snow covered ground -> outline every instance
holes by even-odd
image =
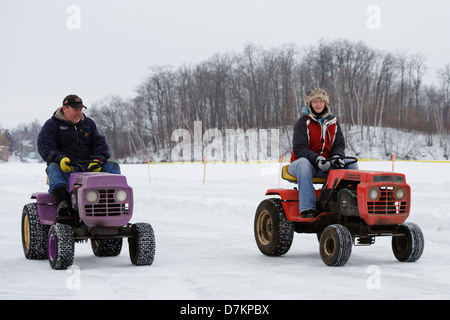
[[[378,238],[371,247],[354,247],[349,262],[343,267],[327,267],[320,258],[316,235],[295,234],[293,246],[285,256],[276,258],[263,256],[257,248],[253,236],[254,213],[267,188],[279,186],[278,164],[208,164],[206,170],[206,184],[202,182],[204,168],[202,164],[154,164],[150,165],[151,183],[148,178],[147,165],[122,165],[122,173],[127,176],[129,184],[134,188],[135,210],[132,222],[148,222],[152,224],[156,237],[156,256],[152,266],[138,267],[131,265],[126,241],[119,257],[99,258],[92,254],[90,243],[76,243],[74,265],[70,270],[53,271],[47,261],[31,261],[24,258],[21,241],[20,222],[23,205],[33,201],[29,199],[32,192],[46,190],[44,164],[0,163],[0,191],[1,197],[0,216],[2,223],[0,261],[0,299],[213,299],[450,299],[450,163],[411,162],[397,161],[395,171],[405,173],[412,190],[412,211],[408,221],[415,222],[421,227],[425,237],[425,249],[421,259],[414,263],[399,263],[393,255],[389,238]],[[360,169],[367,169],[391,171],[391,163],[387,161],[359,162]],[[292,184],[281,180],[281,187],[293,188]]]

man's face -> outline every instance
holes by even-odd
[[[311,101],[311,105],[315,112],[317,113],[321,113],[323,110],[325,106],[325,101],[320,98],[316,98]]]
[[[82,108],[73,108],[69,106],[63,106],[63,112],[66,119],[66,120],[75,125],[78,124],[82,117]]]

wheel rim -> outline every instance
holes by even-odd
[[[406,237],[404,236],[398,236],[400,237],[396,237],[396,247],[398,252],[403,253],[407,251],[408,247],[408,242]]]
[[[56,248],[55,236],[52,234],[49,235],[48,246],[48,255],[50,260],[54,260],[56,253]]]
[[[336,245],[334,240],[332,237],[328,237],[325,242],[323,247],[324,251],[324,253],[328,256],[334,255],[333,254],[335,250]]]
[[[24,216],[23,231],[23,238],[26,249],[29,250],[30,248],[30,243],[31,241],[30,236],[31,238],[30,229],[28,214]]]
[[[257,233],[259,242],[264,245],[268,245],[270,242],[272,238],[273,234],[273,222],[270,214],[268,211],[264,210],[265,211],[262,211],[259,217],[257,225]]]

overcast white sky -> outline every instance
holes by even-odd
[[[51,116],[67,94],[76,93],[83,99],[87,107],[111,94],[132,97],[136,88],[149,73],[149,67],[160,65],[171,65],[176,68],[184,64],[195,64],[207,59],[216,53],[242,52],[245,44],[252,43],[267,49],[291,43],[299,47],[317,44],[318,40],[348,39],[354,41],[363,40],[369,47],[394,52],[398,50],[423,54],[426,58],[428,81],[434,81],[436,70],[450,63],[450,0],[228,0],[4,0],[0,0],[0,128],[14,128],[23,123],[28,124],[36,119],[42,124]],[[374,25],[379,18],[379,29],[369,29],[367,23]],[[80,12],[68,10],[74,4]],[[371,9],[379,7],[379,17]],[[79,29],[68,28],[68,22],[70,27],[79,25]]]

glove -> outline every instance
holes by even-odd
[[[335,155],[331,161],[332,166],[337,169],[343,169],[345,165],[345,164],[344,160],[339,158],[341,156]],[[336,158],[338,159],[335,159]]]
[[[102,162],[98,159],[94,159],[94,161],[99,161],[97,162],[91,162],[88,167],[87,170],[87,171],[96,172],[100,172],[101,170],[101,163],[98,162]],[[96,168],[91,170],[91,167],[94,167],[99,166]]]
[[[316,163],[320,170],[325,171],[329,170],[330,166],[330,161],[325,161],[326,159],[322,156],[318,156],[316,159]]]
[[[68,165],[70,163],[70,159],[67,157],[63,157],[60,161],[60,167],[62,171],[66,173],[71,172],[75,169],[73,167]]]

